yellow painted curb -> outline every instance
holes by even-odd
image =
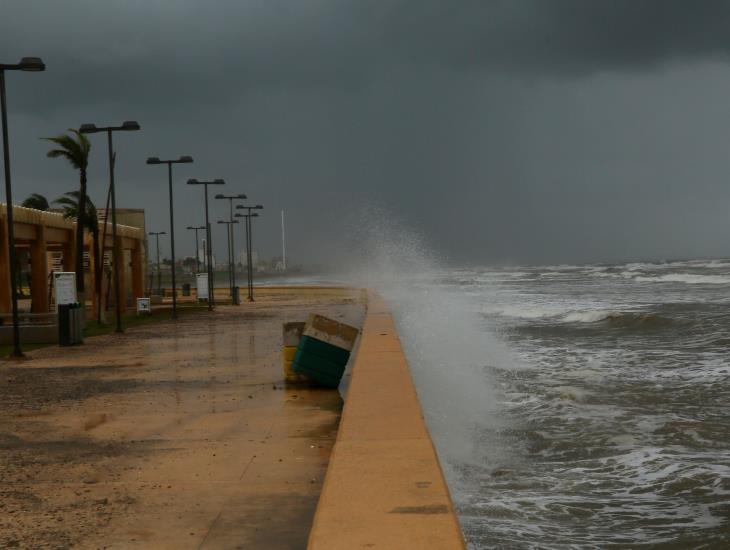
[[[423,417],[419,401],[391,314],[381,298],[370,292],[367,314],[337,437],[330,461],[309,539],[309,548],[313,550],[338,550],[350,548],[435,549],[464,549],[465,544],[439,461]]]

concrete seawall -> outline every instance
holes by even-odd
[[[463,549],[465,544],[443,474],[423,416],[407,362],[387,304],[377,295],[370,293],[368,309],[339,430],[330,461],[309,539],[309,549],[376,548]]]

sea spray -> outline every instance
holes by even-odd
[[[361,255],[352,265],[347,277],[354,284],[376,290],[387,300],[393,312],[426,418],[450,485],[456,491],[466,480],[459,474],[469,465],[501,464],[495,448],[484,443],[483,434],[498,429],[497,398],[488,368],[497,365],[503,368],[512,361],[506,349],[494,333],[487,330],[479,313],[479,304],[474,304],[465,291],[460,292],[440,283],[445,273],[438,260],[418,236],[384,213],[370,209],[364,219],[368,221],[358,225],[356,250]]]

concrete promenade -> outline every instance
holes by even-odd
[[[256,303],[187,315],[178,320],[129,329],[125,334],[89,338],[84,346],[69,348],[50,347],[33,351],[23,362],[0,361],[0,547],[42,548],[305,548],[339,422],[342,401],[337,390],[284,388],[281,364],[281,324],[286,321],[305,320],[308,313],[320,313],[360,327],[364,310],[360,291],[303,289],[260,291]]]
[[[309,540],[310,550],[338,550],[352,548],[405,549],[463,549],[464,541],[434,447],[424,421],[418,399],[394,323],[386,304],[377,296],[371,293],[366,317],[336,443],[330,461]]]

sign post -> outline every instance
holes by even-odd
[[[150,298],[137,298],[137,315],[146,314],[151,314],[151,309]]]
[[[57,312],[58,310],[58,306],[60,305],[77,304],[77,298],[75,282],[75,272],[54,272],[55,304]]]
[[[200,300],[209,300],[208,273],[196,273],[197,299]]]

